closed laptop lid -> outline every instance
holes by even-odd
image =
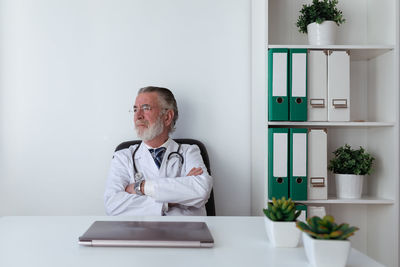
[[[95,221],[89,228],[79,239],[80,245],[97,246],[135,246],[158,247],[212,247],[214,242],[211,234],[205,222],[176,222],[142,221]]]

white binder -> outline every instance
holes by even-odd
[[[350,121],[350,57],[347,51],[329,51],[328,62],[328,121]]]
[[[310,218],[316,216],[323,218],[326,214],[326,212],[325,207],[321,206],[307,206],[307,217]]]
[[[310,129],[308,136],[308,199],[328,199],[327,188],[328,188],[327,177],[327,134],[326,129]]]
[[[327,52],[319,50],[309,50],[308,61],[308,121],[328,121],[327,104]]]

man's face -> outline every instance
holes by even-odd
[[[144,141],[148,141],[153,139],[159,135],[164,131],[164,124],[162,118],[162,109],[159,104],[158,97],[157,93],[152,92],[150,93],[142,93],[137,96],[134,107],[134,117],[135,129],[137,133],[138,137]]]

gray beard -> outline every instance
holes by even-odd
[[[140,135],[139,130],[135,124],[135,129],[138,137],[143,141],[149,141],[155,138],[161,134],[164,130],[164,125],[162,122],[161,116],[159,116],[156,122],[147,129],[144,129],[142,133]]]

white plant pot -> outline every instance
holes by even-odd
[[[265,216],[265,226],[268,237],[273,247],[297,247],[301,236],[301,232],[296,226],[296,222],[278,222],[270,220],[269,218]]]
[[[336,23],[333,21],[324,21],[323,23],[319,24],[315,22],[313,23],[308,24],[307,29],[308,40],[310,45],[331,45],[335,44],[336,37],[337,27]]]
[[[304,233],[302,235],[305,252],[308,260],[312,266],[317,267],[340,267],[345,266],[347,261],[351,246],[350,241],[344,240],[321,240],[315,239],[311,237],[308,234]]]
[[[357,199],[361,198],[363,185],[364,176],[363,175],[341,174],[335,174],[336,188],[337,197],[339,198],[350,199]]]

